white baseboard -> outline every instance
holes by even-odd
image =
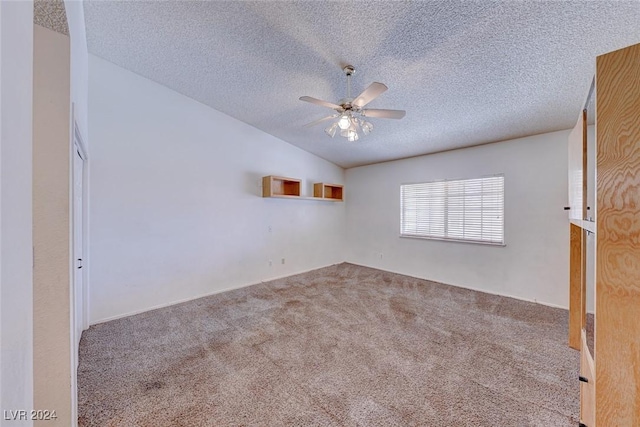
[[[414,276],[402,272],[380,268],[379,266],[372,266],[361,263],[346,261],[345,262],[356,265],[374,269],[387,272],[406,276],[422,280],[425,280],[448,286],[452,286],[493,295],[501,296],[542,305],[565,310],[569,308],[557,304],[544,302],[544,301],[535,300],[507,294],[495,292],[485,289],[446,283],[445,283],[427,278]]]
[[[154,310],[167,307],[178,304],[214,295],[221,293],[235,290],[255,285],[262,283],[289,277],[336,265],[336,263],[304,270],[289,274],[267,278],[258,282],[248,283],[221,289],[191,297],[180,299],[146,308],[112,316],[94,321],[90,323],[90,326],[99,324],[135,315]]]
[[[92,322],[91,325],[94,325],[162,308],[214,295],[247,287],[266,282],[280,279],[306,273],[323,268],[329,267],[341,263],[334,263],[289,274],[271,277],[265,279],[259,282],[249,283],[217,290],[195,296],[173,301],[142,309],[109,317]],[[379,267],[351,261],[342,261],[347,263],[374,269],[381,271],[402,275],[422,280],[430,281],[448,286],[453,286],[474,291],[511,298],[523,301],[535,303],[559,309],[568,310],[568,308],[560,305],[537,300],[525,298],[504,293],[495,292],[485,289],[440,282],[424,277],[413,276],[403,272],[385,269]]]

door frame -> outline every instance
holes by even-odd
[[[83,212],[82,236],[83,251],[83,266],[82,270],[83,288],[83,298],[82,305],[83,309],[82,318],[82,329],[85,330],[89,327],[89,319],[88,276],[89,266],[88,245],[89,241],[88,236],[88,168],[89,165],[86,147],[77,123],[74,117],[73,123],[72,160],[75,156],[76,149],[83,161],[83,175],[82,179],[83,183],[83,194],[82,196],[83,204],[82,208]]]
[[[70,242],[69,248],[70,252],[70,290],[69,294],[70,302],[70,346],[71,356],[69,362],[71,366],[71,407],[72,427],[77,427],[78,417],[78,395],[77,372],[79,361],[79,348],[76,344],[76,326],[75,322],[77,313],[75,311],[75,277],[76,261],[74,255],[74,233],[75,229],[73,220],[74,204],[74,169],[73,164],[77,150],[83,161],[83,207],[82,241],[83,247],[83,266],[82,270],[83,298],[82,329],[86,330],[89,325],[89,263],[89,238],[88,234],[89,226],[88,214],[89,210],[89,157],[83,137],[76,120],[75,103],[71,102],[71,129],[69,149],[69,175],[70,197],[69,204],[71,224],[69,232]]]

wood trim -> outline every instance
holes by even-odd
[[[271,182],[272,184],[271,176],[266,176],[262,178],[262,196],[265,197],[271,197],[272,195]]]
[[[581,376],[585,378],[588,382],[581,382],[580,390],[581,398],[580,418],[582,423],[589,427],[595,427],[595,372],[594,361],[591,355],[587,344],[587,340],[585,331],[582,331],[581,338],[581,361],[580,370]]]
[[[587,231],[583,229],[581,231],[581,260],[580,269],[581,273],[580,278],[580,284],[581,306],[580,312],[581,314],[581,320],[580,324],[582,330],[586,329],[587,317],[587,286],[586,281],[587,273],[586,269],[587,259]]]
[[[583,109],[581,116],[582,124],[582,214],[581,216],[583,221],[587,219],[587,166],[587,110]],[[581,234],[581,330],[586,328],[587,304],[586,273],[587,253],[587,240],[586,231],[583,230]]]
[[[640,53],[640,44],[596,57],[597,175],[597,205],[596,314],[595,368],[596,378],[596,423],[601,426],[640,426],[640,420]]]
[[[582,251],[581,253],[583,229],[572,223],[570,225],[570,268],[569,287],[570,291],[569,302],[569,346],[580,351],[580,345],[582,325],[582,276],[581,272],[582,262]]]
[[[316,201],[337,202],[342,202],[343,200],[329,198],[317,197],[296,196],[290,195],[274,195],[272,196],[268,196],[268,198],[278,199],[279,198],[285,199],[302,200]]]
[[[314,197],[315,197],[319,198],[324,197],[324,184],[322,183],[314,183]]]
[[[570,266],[569,327],[569,346],[580,351],[581,332],[586,324],[586,234],[581,225],[586,217],[587,205],[587,110],[582,110],[574,127],[569,136],[569,180],[570,222]],[[580,204],[576,198],[581,197]]]

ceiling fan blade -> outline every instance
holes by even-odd
[[[328,120],[333,119],[339,116],[340,115],[336,114],[334,115],[328,116],[304,125],[305,129],[307,127],[312,127],[323,122]]]
[[[342,107],[336,104],[321,100],[311,97],[307,96],[303,96],[299,98],[302,102],[303,101],[337,110],[341,109]]]
[[[376,98],[387,90],[389,88],[384,84],[377,82],[375,82],[370,85],[359,95],[351,103],[356,106],[361,108]]]
[[[393,119],[400,119],[404,117],[407,111],[401,110],[379,109],[368,109],[361,112],[366,117],[384,118]]]

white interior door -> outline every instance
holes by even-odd
[[[74,264],[73,287],[73,308],[74,342],[76,351],[76,355],[82,332],[85,327],[85,296],[83,267],[84,239],[84,161],[76,145],[74,147],[73,172],[73,244]],[[78,361],[76,356],[76,365]]]

